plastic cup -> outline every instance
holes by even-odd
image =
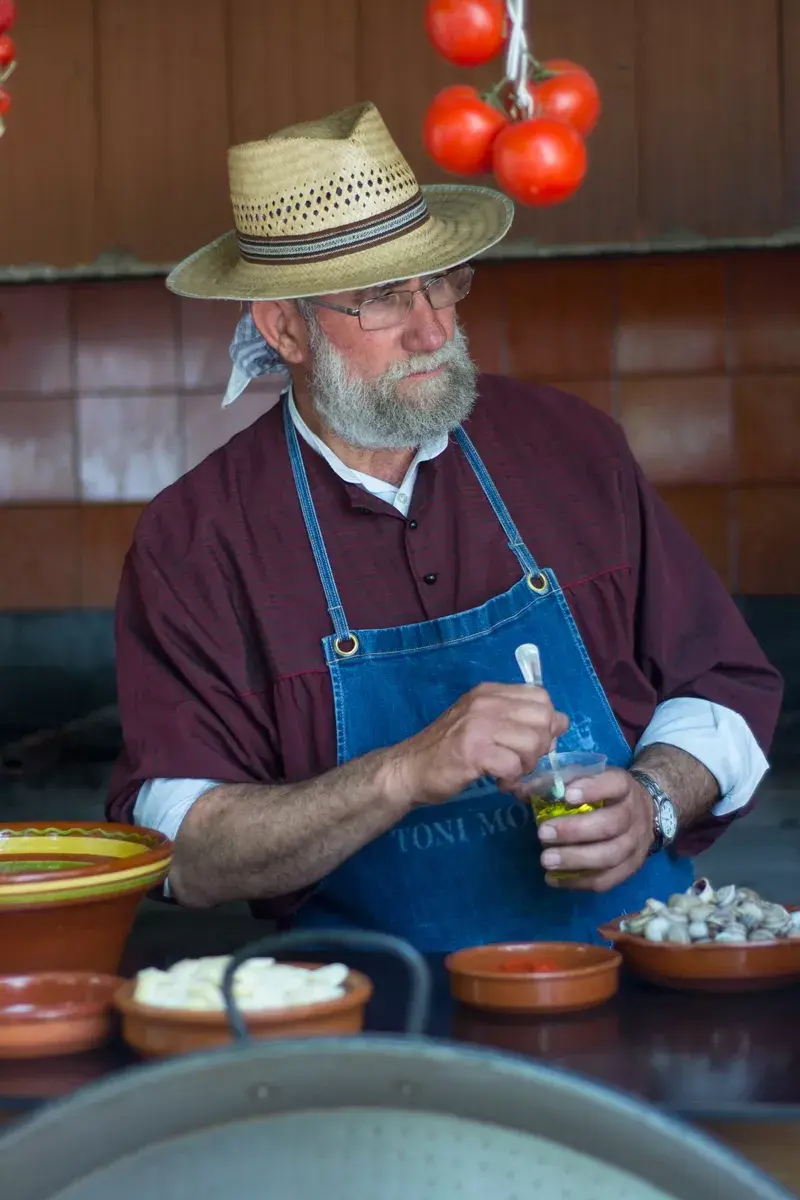
[[[525,796],[531,805],[537,826],[550,819],[572,816],[593,811],[604,806],[602,801],[577,805],[567,803],[562,792],[560,799],[556,793],[556,775],[566,787],[578,780],[603,773],[607,764],[607,756],[598,753],[586,752],[556,753],[557,768],[554,772],[549,755],[541,758],[534,772],[522,779],[519,794]],[[552,871],[553,878],[570,878],[582,873]]]

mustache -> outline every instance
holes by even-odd
[[[389,382],[397,382],[411,375],[453,365],[461,361],[464,349],[457,334],[453,339],[437,350],[426,354],[414,355],[403,361],[393,364],[382,374],[381,378]]]

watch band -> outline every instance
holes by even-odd
[[[662,822],[662,806],[666,805],[677,815],[674,803],[652,777],[645,772],[633,767],[628,773],[648,792],[653,802],[654,808],[654,818],[653,822],[654,840],[648,853],[651,855],[659,852],[674,841],[677,831],[677,824],[675,831],[671,837],[666,837]]]

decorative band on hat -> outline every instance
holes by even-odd
[[[323,232],[273,237],[262,237],[250,234],[237,233],[241,256],[249,262],[277,264],[302,263],[324,260],[366,249],[395,239],[426,223],[430,215],[424,197],[419,191],[406,202],[369,218]]]

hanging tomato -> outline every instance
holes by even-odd
[[[490,171],[492,166],[492,146],[497,134],[509,123],[506,114],[482,99],[474,87],[462,85],[445,89],[436,96],[426,112],[423,124],[423,143],[428,154],[445,170],[462,175],[471,175]]]
[[[493,149],[493,170],[498,183],[512,198],[526,205],[549,206],[567,199],[581,186],[587,170],[587,155],[584,141],[575,129],[563,121],[549,117],[535,117],[529,120],[511,123],[496,138]]]
[[[542,63],[528,87],[533,97],[536,111],[540,115],[558,118],[573,126],[584,138],[590,135],[599,120],[601,106],[598,88],[592,76],[582,67],[567,60],[549,60]]]
[[[506,12],[504,0],[428,0],[425,15],[426,31],[436,51],[449,61],[459,66],[475,66],[488,62],[500,52],[504,43]]]
[[[16,19],[16,6],[13,0],[0,0],[0,34],[5,33],[14,26]]]
[[[11,105],[11,96],[4,88],[0,87],[0,117],[4,116],[10,109]],[[2,130],[0,126],[0,133]]]
[[[6,34],[0,34],[0,69],[6,67],[11,63],[15,61],[15,47],[12,38]]]

